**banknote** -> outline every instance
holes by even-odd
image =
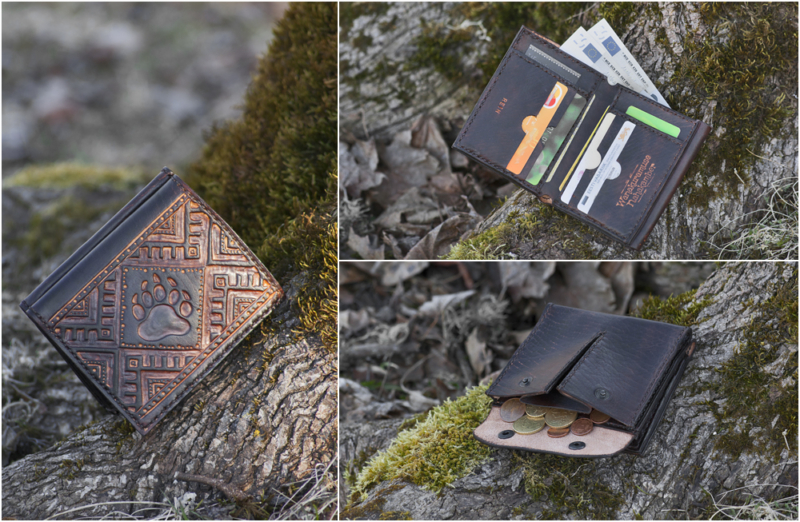
[[[596,70],[607,77],[611,82],[621,84],[638,93],[643,88],[637,84],[631,82],[619,73],[603,45],[581,27],[561,46],[561,50]]]
[[[637,90],[638,93],[650,98],[665,106],[669,107],[669,105],[644,71],[622,42],[606,20],[603,19],[588,30],[588,34],[599,42],[610,57],[615,69],[630,82],[642,86],[641,90]]]

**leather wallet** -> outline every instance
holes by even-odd
[[[160,174],[25,299],[20,306],[73,369],[84,384],[109,411],[122,413],[140,433],[146,434],[268,314],[284,294],[271,274],[235,233],[206,203],[166,167]]]
[[[453,147],[537,196],[539,200],[575,217],[632,248],[640,249],[666,207],[711,129],[701,121],[688,118],[622,86],[610,84],[605,76],[563,52],[551,42],[522,26],[456,140]]]
[[[499,376],[485,393],[494,399],[489,415],[473,433],[477,439],[491,446],[578,457],[607,457],[621,452],[639,454],[645,451],[681,378],[695,347],[690,328],[631,317],[611,315],[548,304],[532,332],[513,355]],[[580,418],[596,418],[592,410],[599,412],[605,422],[593,423],[590,434],[578,435],[575,429],[557,438],[549,436],[547,426],[537,433],[525,435],[516,432],[512,424],[501,417],[501,406],[511,399],[520,399],[522,403],[567,411]]]

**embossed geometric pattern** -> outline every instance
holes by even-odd
[[[277,282],[228,226],[177,177],[169,173],[179,189],[170,203],[135,236],[119,253],[49,317],[43,317],[51,340],[78,370],[82,371],[142,433],[146,433],[203,376],[207,366],[213,366],[268,313],[283,294]]]

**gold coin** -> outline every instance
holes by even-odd
[[[542,419],[532,419],[524,415],[513,423],[513,428],[516,433],[524,435],[529,434],[534,434],[542,430],[545,426],[545,421]]]
[[[502,420],[506,422],[514,422],[525,415],[525,405],[517,398],[512,398],[503,403],[500,409],[500,415]]]
[[[567,428],[576,420],[578,412],[559,409],[552,409],[545,414],[545,421],[548,426],[555,428]]]
[[[610,416],[606,414],[593,409],[591,412],[590,417],[593,423],[598,424],[602,424],[606,422],[610,419]]]
[[[526,407],[526,415],[533,419],[543,419],[545,415],[550,408],[542,406],[528,404]]]

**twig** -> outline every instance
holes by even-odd
[[[219,479],[215,479],[199,475],[188,474],[177,471],[174,475],[174,479],[190,482],[195,482],[211,486],[221,491],[229,498],[238,502],[245,502],[251,499],[251,495],[248,495],[238,488],[232,485],[226,483]]]

